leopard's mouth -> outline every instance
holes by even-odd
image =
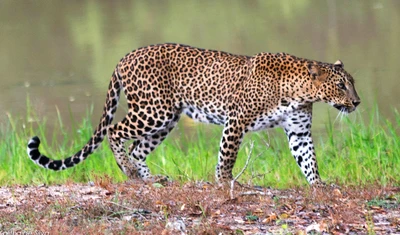
[[[354,112],[353,111],[357,108],[354,106],[350,107],[348,106],[336,104],[334,105],[333,106],[341,112],[349,114],[348,113]]]

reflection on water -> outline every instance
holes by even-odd
[[[399,62],[400,20],[400,1],[336,1],[332,0],[320,1],[297,0],[267,1],[122,1],[13,1],[9,0],[0,2],[0,109],[15,114],[24,114],[26,110],[26,99],[28,95],[34,109],[40,117],[56,118],[57,106],[67,125],[71,119],[68,109],[72,111],[75,119],[80,120],[93,103],[94,107],[93,123],[97,123],[101,113],[109,79],[114,67],[121,57],[131,50],[146,45],[167,42],[177,42],[205,48],[228,51],[233,53],[251,55],[262,51],[275,52],[287,52],[298,56],[332,63],[338,59],[343,61],[347,71],[353,74],[362,102],[359,113],[363,116],[369,116],[370,109],[377,103],[381,112],[388,118],[393,118],[392,113],[393,108],[399,108],[398,94],[400,94],[399,78],[400,70]],[[333,120],[338,113],[327,105],[318,104],[315,108],[314,128],[319,129],[325,125],[329,110]],[[118,115],[125,112],[126,108],[123,103]],[[4,121],[6,112],[1,112],[0,121]],[[187,126],[192,122],[185,120]],[[48,125],[55,124],[49,120]]]

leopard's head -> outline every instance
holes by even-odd
[[[319,63],[315,63],[311,62],[307,64],[307,67],[313,83],[317,89],[316,95],[317,99],[325,102],[331,105],[336,108],[342,112],[348,113],[353,112],[360,103],[361,102],[354,85],[354,80],[351,75],[344,70],[344,64],[339,60],[333,64]]]

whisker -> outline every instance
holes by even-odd
[[[344,114],[345,109],[342,107],[340,111],[340,115],[341,113],[340,118],[340,122],[344,121],[343,120]]]
[[[333,123],[334,125],[338,119],[340,115],[341,111],[339,111]]]

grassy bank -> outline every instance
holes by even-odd
[[[77,152],[88,140],[96,123],[90,123],[90,110],[87,116],[72,133],[66,131],[61,118],[52,121],[57,123],[50,139],[45,125],[51,121],[29,122],[35,116],[30,110],[28,117],[22,118],[8,115],[8,122],[2,125],[0,131],[0,185],[21,184],[45,184],[63,183],[67,181],[84,182],[92,181],[99,177],[110,176],[116,182],[127,180],[117,166],[106,140],[98,150],[83,163],[71,169],[60,172],[55,172],[43,169],[33,164],[29,159],[26,153],[26,144],[30,137],[36,135],[40,136],[42,141],[40,149],[43,153],[54,158],[63,158]],[[400,115],[395,111],[395,122],[390,122],[381,117],[378,112],[373,112],[368,121],[355,121],[345,118],[333,128],[332,122],[327,122],[326,135],[314,135],[320,173],[325,182],[349,185],[366,185],[371,184],[400,185],[400,139],[399,135],[400,121]],[[215,165],[217,161],[217,157],[221,127],[214,126],[211,131],[205,131],[201,124],[195,131],[195,138],[189,140],[185,135],[175,135],[166,139],[148,158],[148,164],[153,174],[160,174],[167,175],[176,180],[183,181],[204,180],[213,181]],[[292,157],[288,148],[286,138],[281,130],[247,134],[242,145],[234,172],[237,174],[243,167],[250,151],[250,142],[254,141],[254,148],[252,152],[252,161],[239,181],[250,182],[260,185],[281,188],[306,185],[306,181]],[[175,131],[185,131],[182,126]],[[44,120],[36,116],[35,120]]]

